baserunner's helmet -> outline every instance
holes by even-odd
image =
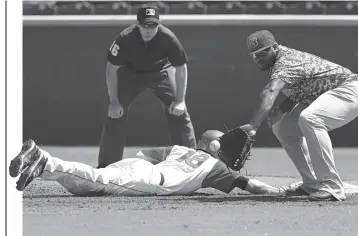
[[[220,131],[216,130],[209,130],[205,132],[204,132],[200,138],[197,145],[198,149],[202,150],[209,153],[216,158],[218,158],[218,151],[220,147],[219,139],[224,133]]]

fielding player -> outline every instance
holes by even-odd
[[[269,70],[270,80],[268,84],[261,93],[261,101],[249,124],[242,126],[245,130],[254,135],[261,124],[269,115],[277,97],[281,91],[295,106],[287,112],[283,112],[275,106],[272,115],[277,118],[272,127],[274,133],[302,176],[303,184],[291,192],[291,194],[310,195],[312,200],[345,200],[345,194],[342,181],[336,169],[331,141],[328,132],[347,124],[358,116],[358,76],[346,68],[311,54],[283,46],[278,44],[272,34],[265,29],[251,34],[247,39],[247,46],[254,61],[261,70]]]
[[[25,142],[19,155],[12,160],[8,171],[12,177],[20,175],[16,188],[21,191],[35,178],[39,177],[45,180],[57,181],[72,194],[83,195],[179,195],[191,193],[201,188],[213,188],[228,193],[236,187],[257,194],[269,193],[278,194],[284,190],[266,184],[254,179],[250,179],[241,176],[236,172],[229,170],[224,163],[216,159],[217,151],[212,151],[211,146],[223,133],[215,130],[211,130],[204,133],[198,143],[198,150],[176,145],[171,147],[150,149],[138,152],[135,158],[123,159],[104,168],[97,169],[83,163],[64,161],[51,155],[40,148],[31,139]]]
[[[101,168],[113,163],[122,159],[123,151],[125,143],[126,132],[127,114],[130,106],[137,95],[146,90],[151,92],[159,98],[163,104],[165,109],[165,115],[169,128],[170,138],[171,144],[186,146],[192,148],[196,148],[196,143],[194,129],[186,107],[185,98],[187,86],[187,67],[186,63],[188,59],[184,49],[175,34],[167,28],[160,24],[158,8],[150,5],[144,5],[138,10],[137,17],[137,24],[130,26],[122,31],[113,42],[108,51],[108,59],[106,71],[106,79],[110,103],[108,113],[108,117],[104,125],[101,139],[98,163],[98,167]]]

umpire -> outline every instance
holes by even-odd
[[[169,128],[171,144],[186,146],[190,148],[196,148],[196,143],[194,129],[189,115],[186,108],[185,99],[187,84],[187,56],[184,49],[179,41],[172,31],[160,24],[158,8],[154,5],[144,5],[137,11],[137,24],[132,25],[122,31],[117,37],[110,47],[108,52],[106,72],[106,80],[110,102],[108,112],[108,117],[104,125],[100,145],[98,164],[99,169],[122,159],[126,136],[126,131],[127,115],[131,104],[137,95],[146,90],[149,90],[161,100],[165,108],[165,114]]]

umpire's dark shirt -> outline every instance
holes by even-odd
[[[112,44],[109,50],[107,59],[111,64],[124,66],[133,71],[145,73],[158,72],[172,65],[175,66],[181,66],[187,62],[187,56],[184,49],[179,41],[172,31],[162,25],[159,26],[157,35],[147,43],[144,42],[140,34],[139,29],[136,25],[132,25],[122,31]]]

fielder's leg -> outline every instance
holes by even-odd
[[[318,98],[307,108],[302,112],[299,118],[299,125],[307,141],[309,151],[312,163],[319,185],[317,190],[322,190],[330,193],[336,198],[340,200],[345,199],[345,195],[342,181],[338,173],[335,165],[332,144],[328,132],[347,124],[358,116],[358,81],[347,83],[335,89],[326,92]]]
[[[154,86],[152,90],[157,97],[161,100],[164,105],[166,119],[168,124],[170,135],[171,144],[176,145],[180,145],[195,149],[196,149],[196,142],[194,128],[189,114],[187,110],[185,111],[183,115],[179,116],[173,115],[169,113],[169,107],[174,101],[175,88],[176,88],[175,82],[175,78],[169,78],[174,73],[167,73],[164,79]]]
[[[296,167],[298,171],[302,177],[303,183],[301,187],[305,192],[310,193],[315,191],[316,179],[315,174],[312,167],[306,140],[303,135],[298,125],[298,118],[301,112],[305,108],[301,105],[298,105],[290,112],[285,113],[281,119],[276,123],[272,127],[273,132],[292,161]]]

